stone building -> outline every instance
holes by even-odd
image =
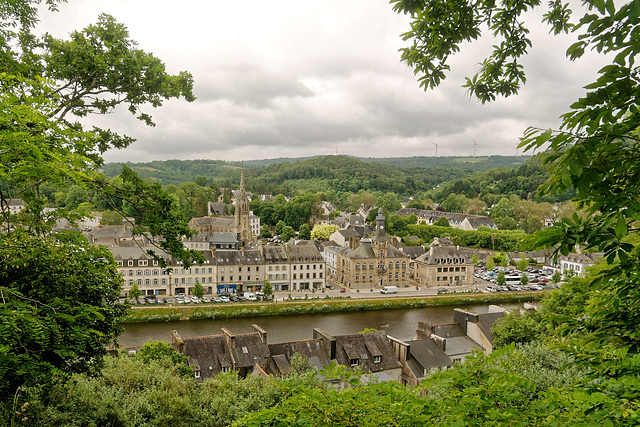
[[[433,242],[430,244],[429,249],[425,254],[417,258],[414,263],[415,279],[420,285],[429,286],[450,286],[473,285],[473,278],[474,264],[469,255],[465,252],[460,250],[459,246],[454,245],[449,238],[435,238]]]
[[[389,285],[402,286],[409,286],[409,269],[410,257],[394,246],[390,241],[385,228],[385,219],[381,208],[376,219],[376,226],[372,238],[363,239],[351,238],[348,249],[340,249],[331,247],[326,249],[328,253],[325,258],[335,257],[335,275],[335,279],[342,284],[356,289],[377,288]]]

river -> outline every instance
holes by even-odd
[[[404,340],[413,339],[419,322],[423,321],[432,324],[449,323],[453,321],[454,306],[439,306],[415,309],[380,310],[338,313],[325,313],[237,318],[214,320],[197,320],[125,324],[125,330],[119,340],[119,344],[124,347],[141,346],[149,340],[164,341],[171,342],[171,331],[176,329],[181,337],[189,337],[220,334],[222,326],[234,333],[253,332],[251,325],[256,324],[267,331],[267,339],[269,343],[276,343],[308,339],[312,338],[313,328],[319,328],[331,335],[353,334],[368,328],[386,331],[388,335]],[[490,307],[486,304],[480,305],[463,305],[455,306],[479,313],[486,313]],[[518,307],[518,304],[504,304],[508,308]]]

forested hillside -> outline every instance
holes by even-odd
[[[204,177],[210,182],[222,187],[237,185],[239,181],[240,167],[244,166],[248,185],[253,192],[290,195],[295,191],[310,192],[357,192],[361,190],[376,192],[393,192],[399,195],[410,196],[449,181],[469,178],[475,173],[497,168],[510,171],[515,167],[523,165],[528,158],[524,156],[516,157],[497,156],[485,157],[427,157],[372,159],[362,159],[346,156],[324,156],[306,159],[279,159],[244,162],[227,162],[216,160],[173,160],[126,164],[143,179],[150,179],[165,185],[179,185],[186,182],[194,182],[197,177]],[[123,163],[108,163],[101,170],[111,178],[119,175]]]

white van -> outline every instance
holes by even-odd
[[[382,288],[380,292],[383,294],[388,294],[397,293],[398,291],[398,290],[397,286],[384,286],[386,287]]]

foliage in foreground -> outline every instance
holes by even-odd
[[[113,342],[122,329],[119,322],[125,307],[116,303],[119,296],[121,284],[116,265],[108,249],[91,245],[81,236],[76,233],[60,233],[53,237],[35,237],[24,231],[16,230],[10,235],[0,234],[0,391],[0,400],[9,399],[20,386],[38,384],[47,385],[54,373],[90,372],[99,366],[102,356],[106,354],[105,347]]]
[[[68,382],[58,381],[48,393],[36,388],[28,390],[27,398],[30,403],[22,416],[28,418],[20,425],[35,426],[97,426],[101,425],[120,426],[227,426],[235,420],[253,412],[273,406],[291,394],[292,390],[315,384],[315,375],[306,373],[295,374],[285,380],[250,377],[242,380],[234,372],[224,373],[202,383],[197,383],[192,375],[183,375],[183,368],[192,371],[174,357],[178,356],[172,348],[167,351],[155,343],[148,351],[156,356],[108,357],[103,368],[97,376],[73,375]]]

